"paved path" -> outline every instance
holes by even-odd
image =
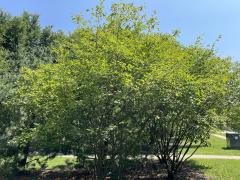
[[[240,160],[240,156],[234,156],[218,155],[194,155],[189,159],[225,159],[236,160]],[[60,155],[60,157],[71,158],[76,158],[76,156],[70,155]],[[148,159],[157,160],[158,160],[156,156],[152,155],[150,155],[149,154]],[[90,158],[94,158],[94,156],[89,156]],[[186,157],[188,157],[187,155]]]
[[[213,136],[226,140],[226,137],[222,135],[214,134],[212,134]]]
[[[240,156],[233,156],[219,155],[194,155],[190,158],[193,159],[229,159],[236,160],[240,160]]]
[[[194,155],[189,159],[223,159],[236,160],[240,160],[240,156],[234,156],[218,155]],[[147,158],[154,160],[157,160],[157,157],[152,155]],[[187,156],[187,154],[185,158],[189,157]]]

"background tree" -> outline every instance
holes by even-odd
[[[239,98],[240,92],[240,82],[239,65],[238,63],[234,63],[232,67],[232,72],[231,70],[232,75],[231,78],[228,83],[228,92],[225,97],[226,97],[226,103],[224,104],[225,106],[224,113],[226,121],[226,122],[225,126],[234,131],[240,132],[240,121],[239,117],[240,109],[240,101],[239,103],[240,97]]]
[[[31,112],[23,111],[13,103],[13,104],[10,103],[14,97],[17,87],[17,83],[19,76],[19,71],[21,67],[26,67],[37,68],[38,64],[49,63],[54,63],[55,56],[51,51],[53,45],[56,39],[59,35],[51,31],[51,27],[41,28],[39,24],[39,17],[36,15],[32,15],[26,12],[24,12],[22,16],[14,17],[2,11],[1,10],[0,15],[1,26],[0,29],[0,62],[1,66],[0,73],[1,78],[0,83],[1,88],[0,97],[1,111],[0,109],[1,125],[0,135],[1,143],[1,156],[15,167],[25,167],[27,157],[29,150],[29,143],[28,128],[33,126],[31,122],[34,116]]]

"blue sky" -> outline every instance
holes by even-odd
[[[204,44],[210,44],[214,42],[220,34],[223,38],[217,44],[216,48],[219,56],[231,56],[236,60],[240,60],[240,44],[239,46],[240,38],[240,0],[161,0],[121,0],[124,2],[132,2],[138,5],[145,5],[146,9],[145,10],[147,14],[151,14],[156,9],[159,18],[162,32],[170,32],[176,29],[182,30],[179,39],[180,41],[187,45],[195,42],[195,41],[198,36],[202,36]],[[0,8],[14,15],[21,15],[24,10],[29,12],[39,14],[42,26],[49,25],[53,25],[54,30],[60,29],[66,32],[70,32],[76,27],[72,21],[72,17],[87,9],[95,6],[99,2],[96,0],[0,0]],[[119,1],[117,0],[106,0],[105,4],[108,9],[110,4]]]

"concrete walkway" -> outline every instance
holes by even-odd
[[[190,158],[193,159],[227,159],[236,160],[240,160],[240,156],[233,156],[219,155],[194,155]]]
[[[194,155],[189,159],[223,159],[236,160],[240,160],[240,156],[233,156],[229,155],[231,156],[221,155]],[[76,156],[70,155],[61,155],[57,157],[73,158],[76,158]],[[148,159],[157,160],[159,159],[157,157],[153,155],[149,155],[148,158]],[[94,158],[94,156],[89,156],[89,158]],[[188,157],[186,154],[186,158]]]
[[[240,156],[234,156],[218,155],[194,155],[189,159],[223,159],[236,160],[240,160]],[[156,156],[150,155],[148,158],[148,159],[157,160],[158,160]],[[186,155],[185,158],[188,158],[188,155]]]
[[[227,140],[226,139],[226,137],[222,135],[216,134],[212,134],[212,135],[221,139]]]

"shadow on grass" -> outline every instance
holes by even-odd
[[[204,175],[204,171],[207,169],[211,169],[212,168],[204,165],[201,165],[196,162],[197,161],[191,160],[187,160],[189,161],[185,162],[181,172],[180,171],[180,176],[183,177],[187,177],[184,179],[197,179],[202,180],[209,179]]]
[[[221,149],[226,150],[240,150],[240,148],[232,148],[224,147]]]
[[[203,165],[197,164],[196,161],[192,160],[188,160],[186,163],[186,166],[190,167],[194,170],[198,170],[202,171],[208,169],[210,169],[210,167]]]
[[[166,179],[167,175],[167,172],[164,166],[155,161],[134,159],[136,160],[126,160],[124,163],[125,168],[122,172],[124,176],[120,176],[120,179]],[[46,179],[93,179],[93,169],[91,168],[88,169],[84,168],[71,168],[67,165],[62,165],[56,166],[52,169],[38,170],[33,170],[18,175],[17,179],[21,180],[24,179]],[[206,179],[203,173],[203,170],[209,168],[206,166],[196,164],[192,159],[184,164],[182,169],[179,174],[177,179]],[[116,179],[114,174],[117,173],[118,168],[114,170],[117,172],[114,172],[113,168],[106,170],[110,173],[105,177],[108,179]]]
[[[189,149],[201,148],[210,147],[213,145],[210,143],[204,143],[206,144],[202,144],[199,148],[199,145],[195,144],[191,145],[191,148]],[[180,148],[184,147],[182,146],[178,147]]]

